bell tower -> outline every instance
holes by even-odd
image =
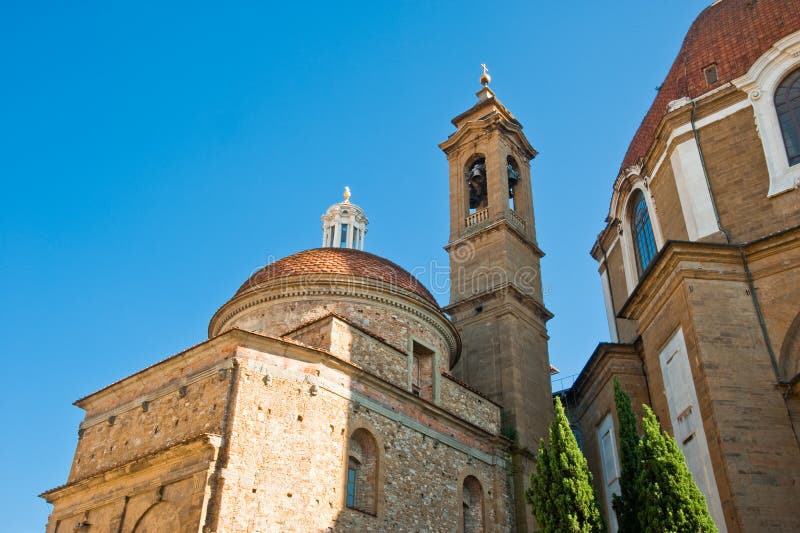
[[[544,307],[539,265],[543,254],[536,241],[529,163],[537,154],[522,132],[522,126],[489,87],[490,78],[483,64],[484,71],[476,105],[451,120],[457,130],[439,146],[448,157],[450,188],[450,238],[446,249],[450,257],[451,297],[447,310],[461,335],[463,344],[462,356],[452,372],[503,406],[503,434],[515,441],[514,468],[517,531],[531,531],[531,514],[526,508],[524,492],[528,485],[539,440],[546,435],[552,415],[552,404],[546,323],[553,315]]]

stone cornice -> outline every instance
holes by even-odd
[[[668,301],[668,295],[675,291],[685,279],[701,279],[739,281],[746,281],[738,248],[734,245],[673,241],[668,241],[654,259],[636,287],[618,313],[617,317],[638,320],[640,330],[646,329],[659,310]]]
[[[749,261],[757,261],[771,256],[777,254],[781,254],[794,248],[800,247],[800,225],[768,236],[751,242],[744,247]]]
[[[619,198],[622,184],[629,180],[631,176],[642,176],[648,187],[657,174],[659,169],[667,154],[677,142],[690,134],[692,100],[674,102],[669,112],[663,116],[657,128],[652,142],[644,157],[635,165],[622,169],[614,180],[606,225],[600,233],[604,238],[608,236],[620,216]],[[747,95],[732,84],[726,84],[703,95],[696,99],[697,104],[696,122],[699,129],[727,117],[730,111],[740,111],[743,104],[747,104]]]
[[[748,263],[764,260],[775,254],[800,247],[800,225],[780,232],[744,244],[730,244],[672,241],[668,241],[656,256],[618,313],[617,317],[637,320],[641,331],[645,329],[658,310],[667,300],[665,296],[672,293],[684,279],[706,279],[740,281],[746,281],[740,250],[744,250]],[[797,267],[794,262],[782,262],[765,269],[758,269],[753,272],[756,279],[782,271]]]
[[[613,372],[623,365],[628,369],[628,373],[634,373],[638,376],[644,376],[644,371],[641,360],[633,344],[605,343],[599,343],[573,385],[567,393],[577,409],[576,415],[579,419],[588,407],[592,403],[606,383],[616,374],[621,372]],[[635,368],[636,372],[630,372]]]
[[[205,450],[213,450],[215,456],[221,444],[221,439],[219,435],[203,433],[198,435],[192,436],[177,443],[170,443],[160,448],[119,464],[112,465],[93,475],[53,488],[38,495],[50,503],[89,488],[99,486],[108,481],[157,465],[162,466],[179,462],[188,456],[196,454]],[[95,507],[98,501],[94,500],[90,504]],[[148,485],[147,490],[152,490],[155,488]],[[209,462],[213,461],[215,457],[211,457]]]
[[[235,353],[231,355],[220,355],[220,360],[212,361],[208,368],[199,370],[196,374],[211,375],[222,365],[226,368],[233,366],[233,358],[250,360],[254,359],[241,349],[249,349],[282,357],[286,357],[313,364],[320,364],[350,376],[359,378],[364,384],[378,391],[387,397],[411,406],[420,411],[434,417],[442,417],[465,432],[483,438],[490,437],[494,439],[499,436],[461,418],[442,407],[414,395],[408,391],[326,351],[311,347],[289,339],[272,337],[238,329],[230,329],[214,339],[225,340],[225,344],[235,346]],[[176,365],[186,365],[207,354],[209,346],[217,343],[208,341],[202,345],[180,353],[103,389],[80,401],[94,400],[107,396],[118,396],[120,388],[135,386],[142,380],[147,379],[146,373],[167,373]],[[145,399],[174,392],[188,381],[179,380],[135,398],[123,404],[97,414],[92,419],[95,424],[134,408],[138,408]],[[313,383],[317,377],[308,375],[303,377]],[[196,382],[194,373],[185,379]],[[87,427],[88,420],[82,423],[82,427]]]
[[[459,238],[450,242],[443,249],[449,253],[452,248],[471,240],[487,232],[504,228],[509,230],[525,244],[531,248],[534,253],[540,258],[544,257],[545,253],[538,247],[537,243],[532,240],[513,224],[508,219],[504,214],[500,214],[489,220],[488,222],[474,226],[474,230]]]
[[[502,295],[512,293],[516,300],[527,305],[534,310],[537,316],[546,322],[555,316],[540,301],[533,296],[520,290],[509,281],[498,286],[492,287],[481,292],[477,293],[457,302],[450,304],[444,308],[445,312],[452,315],[458,310],[465,307],[472,308],[476,303]],[[488,310],[485,313],[490,313],[501,314],[512,311],[509,305],[501,305],[494,309]],[[541,326],[534,322],[528,321],[531,326]],[[461,324],[469,322],[469,319],[460,321]]]
[[[224,356],[231,356],[235,349],[235,342],[232,335],[221,335],[197,344],[150,365],[126,377],[116,381],[100,389],[73,402],[74,405],[88,411],[96,400],[110,393],[114,388],[113,396],[119,396],[121,390],[141,385],[142,381],[155,372],[162,372],[167,375],[177,368],[188,364],[197,360],[203,356],[228,351]],[[179,378],[171,380],[171,382],[180,383],[177,387],[187,384]]]
[[[320,274],[316,275],[286,276],[258,286],[230,300],[221,307],[212,318],[209,325],[209,336],[214,337],[224,330],[233,318],[241,312],[263,303],[284,299],[323,297],[333,300],[348,298],[377,302],[400,309],[424,321],[440,333],[447,343],[450,351],[450,364],[451,368],[459,359],[461,348],[461,339],[455,328],[439,309],[415,294],[392,284],[367,278],[336,274]]]
[[[462,124],[455,133],[446,140],[438,145],[448,155],[452,152],[458,150],[465,142],[470,141],[472,136],[485,134],[492,131],[502,131],[506,139],[513,139],[518,151],[523,154],[526,160],[532,160],[538,153],[531,145],[522,131],[522,126],[512,118],[511,120],[496,111],[486,116],[475,119]]]

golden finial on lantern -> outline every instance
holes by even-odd
[[[346,186],[345,188],[344,195],[344,199],[345,203],[349,203],[351,195],[351,192],[349,186]]]
[[[488,73],[488,68],[485,64],[481,64],[481,66],[483,70],[483,72],[480,78],[480,83],[485,87],[487,87],[491,80],[491,76]]]

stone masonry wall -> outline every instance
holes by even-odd
[[[259,305],[238,315],[235,320],[225,325],[272,336],[281,336],[302,326],[313,322],[334,313],[345,318],[356,326],[377,337],[382,339],[391,347],[403,353],[407,353],[411,336],[418,339],[433,350],[441,354],[440,361],[443,370],[448,371],[449,350],[446,343],[439,332],[419,318],[391,305],[361,299],[340,297],[323,299],[314,299],[310,297],[298,297],[282,299]]]
[[[446,377],[441,378],[441,406],[465,420],[485,430],[496,434],[500,433],[500,408],[495,404]]]
[[[172,533],[197,532],[202,525],[207,492],[207,482],[213,466],[219,441],[219,437],[201,437],[192,442],[181,444],[157,454],[139,459],[121,468],[66,488],[56,489],[46,496],[55,506],[46,526],[47,533],[78,531],[79,524],[90,524],[89,531],[97,533],[131,533],[135,531],[163,531]]]
[[[671,163],[668,154],[650,184],[650,189],[656,208],[661,231],[665,241],[670,240],[688,240],[688,233]]]
[[[681,290],[676,291],[642,334],[646,366],[654,410],[666,429],[671,427],[660,368],[659,351],[678,326],[682,326],[719,491],[729,531],[788,531],[800,527],[796,514],[790,511],[800,496],[793,481],[799,471],[797,442],[792,434],[785,405],[775,385],[775,378],[761,336],[751,300],[744,282],[693,279],[685,281]]]
[[[771,198],[767,196],[769,188],[769,180],[762,143],[755,125],[752,108],[746,108],[722,120],[700,129],[700,140],[723,226],[730,230],[735,242],[747,242],[793,226],[800,224],[800,192],[796,189]]]
[[[404,350],[402,352],[360,331],[339,319],[330,316],[288,335],[287,337],[302,343],[331,353],[401,388],[409,389],[409,359]]]
[[[223,374],[215,373],[199,381],[181,387],[176,384],[170,392],[144,403],[139,404],[81,430],[69,478],[70,482],[88,477],[106,469],[203,433],[220,434],[229,381],[226,370]]]
[[[483,457],[503,457],[490,435],[468,431],[423,406],[423,402],[408,394],[399,399],[386,391],[380,391],[324,365],[316,365],[245,349],[241,353],[229,458],[225,472],[218,531],[305,532],[342,531],[455,531],[458,525],[461,502],[458,497],[461,480],[469,473],[479,478],[486,493],[487,531],[509,531],[507,469],[498,465],[492,466],[462,450],[471,449]],[[367,429],[378,442],[379,462],[377,512],[376,516],[345,508],[346,445],[349,437],[357,428]]]

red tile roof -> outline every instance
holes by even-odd
[[[668,103],[683,97],[695,98],[711,90],[721,86],[745,74],[753,63],[777,41],[800,28],[800,0],[722,0],[705,9],[696,19],[687,33],[682,46],[650,109],[644,118],[630,145],[622,163],[622,170],[637,163],[647,152],[654,140],[655,133],[661,120],[666,113]],[[718,81],[710,85],[706,83],[703,69],[713,63],[717,65]]]
[[[260,284],[277,279],[293,276],[328,274],[343,274],[371,279],[387,283],[409,291],[421,297],[438,308],[438,304],[424,285],[403,268],[388,260],[373,254],[348,248],[318,248],[300,252],[281,259],[264,267],[251,276],[237,291],[237,296]]]

